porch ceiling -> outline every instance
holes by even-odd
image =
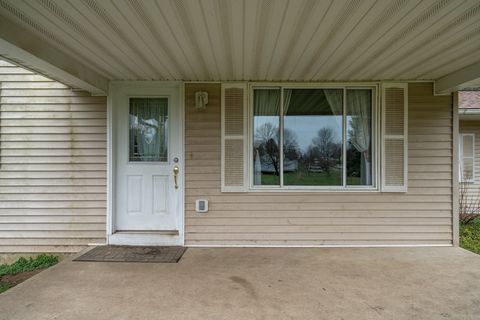
[[[446,91],[460,84],[480,77],[480,4],[479,0],[461,1],[441,0],[437,1],[375,0],[294,0],[204,0],[200,1],[158,0],[101,1],[97,0],[0,0],[0,20],[4,21],[0,33],[0,38],[54,65],[59,61],[71,61],[58,67],[63,70],[68,66],[76,76],[93,85],[111,80],[249,80],[314,81],[407,80],[424,80],[441,79],[442,90]],[[14,56],[0,44],[0,54],[14,60]],[[31,45],[19,42],[26,37],[37,44]],[[54,58],[44,53],[48,48],[55,50]],[[30,62],[31,68],[43,69]]]

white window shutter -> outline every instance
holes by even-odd
[[[222,176],[222,192],[245,192],[247,189],[247,111],[247,87],[245,83],[226,83],[222,85],[222,116],[221,114],[222,124],[221,128],[222,136],[222,166],[221,170]]]
[[[408,182],[408,83],[384,83],[382,86],[382,129],[381,133],[382,149],[382,177],[381,192],[407,192]]]

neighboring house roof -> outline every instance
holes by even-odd
[[[480,91],[460,91],[459,94],[459,108],[462,109],[480,109]]]

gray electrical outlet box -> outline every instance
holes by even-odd
[[[208,200],[204,199],[197,199],[195,204],[195,208],[196,212],[200,213],[204,213],[208,212]]]

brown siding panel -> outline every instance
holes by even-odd
[[[105,243],[106,224],[106,97],[93,97],[87,92],[73,90],[62,84],[4,62],[0,66],[0,148],[1,152],[0,185],[0,253],[69,252],[77,252],[90,243]]]
[[[452,244],[452,101],[450,96],[433,96],[432,83],[411,83],[409,89],[409,188],[407,193],[310,193],[306,192],[288,193],[283,192],[253,193],[222,193],[220,175],[220,84],[186,84],[186,189],[185,193],[186,245],[423,245]],[[205,111],[197,112],[194,106],[194,93],[201,90],[209,92],[209,103]],[[208,198],[210,202],[209,213],[197,214],[194,209],[195,199]]]

